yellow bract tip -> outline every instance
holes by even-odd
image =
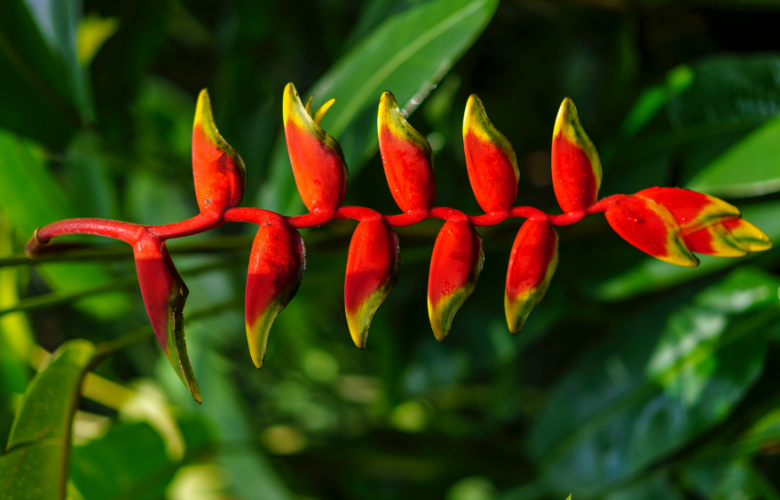
[[[320,124],[321,120],[322,120],[326,113],[336,101],[336,99],[330,99],[321,106],[313,115],[313,119],[316,124]],[[311,103],[311,98],[310,101]]]
[[[214,120],[209,95],[207,89],[202,89],[198,98],[193,126],[193,128],[201,127],[211,141],[216,144],[220,136]]]

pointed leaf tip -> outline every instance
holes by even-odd
[[[342,151],[336,140],[324,131],[303,105],[293,83],[288,83],[283,93],[283,117],[286,142],[297,188],[305,205],[310,212],[317,210],[335,211],[341,204],[345,195],[348,172]],[[320,120],[332,103],[330,100],[315,114]]]
[[[548,288],[558,264],[558,234],[548,222],[527,220],[517,233],[510,256],[505,289],[505,309],[507,322],[510,332],[515,335],[519,333],[532,309],[539,303],[544,296]]]
[[[453,319],[457,311],[474,290],[484,262],[484,256],[481,238],[469,222],[448,222],[444,224],[438,235],[434,246],[429,273],[428,294],[428,308],[431,325],[436,338],[440,343],[447,337]]]
[[[392,196],[401,210],[405,212],[416,211],[426,211],[433,206],[435,198],[435,182],[433,172],[433,154],[427,139],[407,122],[392,93],[386,91],[381,95],[377,119],[377,123],[380,151],[385,173]]]
[[[553,136],[552,153],[552,171],[553,185],[557,200],[564,212],[573,212],[585,210],[596,201],[602,178],[602,169],[598,154],[595,147],[582,126],[575,106],[571,99],[567,97],[563,100],[556,119]]]
[[[398,277],[399,257],[399,239],[384,219],[378,219],[360,222],[354,232],[350,243],[345,280],[345,310],[351,337],[358,348],[365,349],[370,323],[377,309],[388,296],[394,287]]]
[[[201,403],[202,397],[189,360],[186,346],[183,319],[183,310],[189,292],[171,260],[164,241],[152,236],[147,236],[134,245],[134,254],[138,279],[147,313],[159,343],[174,370],[185,385],[197,403]]]
[[[245,312],[247,338],[250,354],[255,365],[259,370],[263,365],[270,329],[276,317],[286,306],[294,296],[299,288],[306,265],[305,248],[300,234],[285,221],[283,217],[269,213],[267,221],[259,226],[251,251],[247,280]]]
[[[510,209],[516,200],[517,192],[517,184],[520,176],[515,153],[511,144],[501,132],[496,129],[490,121],[480,99],[473,93],[468,100],[464,116],[463,127],[464,150],[470,184],[480,206],[486,212],[504,212]]]
[[[199,96],[194,120],[192,142],[192,158],[195,189],[199,207],[201,212],[216,211],[220,212],[238,205],[242,200],[246,179],[246,170],[242,159],[230,145],[220,135],[214,121],[208,91],[204,88]]]

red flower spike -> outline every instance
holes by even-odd
[[[286,142],[297,187],[305,205],[310,212],[322,210],[333,213],[341,204],[345,195],[348,172],[342,151],[336,140],[324,131],[305,108],[293,84],[289,83],[285,88],[283,100],[283,116]],[[332,103],[328,102],[316,114],[320,120]]]
[[[427,140],[406,121],[392,93],[385,91],[381,96],[377,120],[380,151],[385,173],[392,195],[402,212],[423,211],[427,212],[433,205],[435,198],[435,184],[433,172],[433,153]]]
[[[256,367],[261,368],[263,364],[269,332],[274,319],[286,306],[294,296],[299,287],[306,267],[305,248],[300,234],[285,221],[283,217],[271,213],[266,221],[259,226],[251,251],[248,272],[245,305],[245,314],[247,337],[251,357]]]
[[[596,149],[584,130],[579,120],[576,108],[570,98],[566,98],[561,105],[556,119],[553,136],[552,151],[552,177],[554,190],[559,204],[563,211],[568,213],[585,210],[594,203],[597,198],[602,178],[602,169]]]
[[[698,260],[685,245],[681,232],[680,227],[671,212],[663,206],[650,199],[636,196],[620,196],[615,202],[605,213],[607,220],[613,229],[625,240],[639,249],[659,259],[669,263],[686,267],[698,267]]]
[[[167,251],[165,242],[155,237],[149,236],[141,239],[134,244],[134,254],[138,279],[147,313],[159,343],[176,373],[188,389],[197,403],[201,403],[202,398],[189,361],[185,342],[182,313],[188,294],[188,290],[178,273]]]
[[[453,222],[449,221],[444,224],[437,237],[432,254],[428,287],[428,309],[430,322],[436,339],[441,342],[447,337],[454,315],[473,291],[483,266],[484,256],[481,239],[471,224],[467,222]]]
[[[511,333],[515,335],[519,333],[532,309],[540,302],[548,288],[558,263],[558,234],[547,221],[527,220],[520,229],[515,239],[511,253],[508,268],[504,302],[507,321]]]
[[[347,321],[351,336],[357,348],[365,349],[370,323],[377,309],[388,296],[396,284],[400,259],[398,238],[383,218],[360,222],[354,232],[350,244],[347,263],[344,295]]]
[[[472,94],[467,103],[463,124],[463,133],[464,149],[469,179],[472,189],[481,208],[487,213],[508,211],[514,203],[517,195],[517,184],[519,180],[519,172],[515,153],[509,141],[490,122],[481,101],[476,95]]]
[[[771,248],[772,244],[767,235],[754,225],[741,218],[733,218],[709,226],[684,236],[684,240],[689,249],[695,252],[720,257],[739,257],[751,252],[765,251]]]
[[[214,122],[208,93],[204,88],[199,95],[193,128],[192,151],[194,182],[197,200],[201,212],[216,211],[220,213],[229,208],[237,206],[242,200],[246,179],[246,170],[242,159],[235,151],[220,135]]]
[[[741,217],[740,211],[732,205],[718,198],[705,194],[681,188],[670,188],[655,187],[636,192],[636,196],[650,199],[666,207],[672,214],[680,226],[683,236],[692,233],[721,221]]]

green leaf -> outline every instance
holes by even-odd
[[[574,491],[593,494],[628,476],[639,473],[651,464],[673,452],[725,419],[762,372],[766,348],[765,327],[780,318],[776,291],[780,280],[757,269],[741,268],[728,275],[725,279],[690,298],[678,293],[647,309],[584,357],[553,390],[548,404],[529,434],[531,455],[542,463],[547,487],[559,495]]]
[[[71,422],[79,399],[81,382],[93,361],[96,353],[94,344],[84,340],[74,340],[65,343],[55,352],[49,365],[32,380],[17,413],[9,438],[5,454],[0,457],[0,500],[14,500],[21,498],[47,500],[59,499],[64,500],[70,449]]]
[[[167,457],[164,441],[154,429],[145,423],[126,423],[112,427],[107,434],[82,446],[75,446],[73,450],[70,478],[85,500],[99,500],[123,498],[138,500],[163,498],[166,486],[170,483],[176,470],[176,464]]]
[[[703,255],[699,255],[700,265],[696,268],[684,268],[665,263],[654,258],[643,258],[640,263],[614,276],[608,277],[594,286],[586,287],[591,295],[600,300],[609,301],[623,300],[647,293],[666,289],[740,264],[763,253],[753,253],[741,258],[722,258]],[[780,241],[780,219],[777,215],[780,211],[780,202],[775,201],[745,206],[742,211],[743,217],[763,230],[774,243]]]
[[[33,144],[5,131],[0,130],[0,163],[3,167],[0,171],[0,204],[15,226],[25,234],[31,236],[36,228],[58,220],[75,217],[74,209],[69,205],[63,192],[46,169],[40,153]],[[95,264],[82,263],[76,264],[46,264],[38,267],[42,274],[53,289],[60,291],[82,289],[107,284],[113,279],[105,267]],[[79,308],[99,318],[112,318],[124,313],[130,308],[127,297],[118,293],[87,298],[78,304]]]
[[[435,0],[420,4],[388,19],[338,61],[312,88],[314,109],[328,99],[335,98],[336,102],[322,121],[322,127],[340,142],[352,177],[356,175],[364,163],[376,153],[376,109],[380,95],[385,90],[392,90],[398,102],[408,113],[412,113],[467,49],[471,46],[493,16],[498,4],[497,0]],[[277,141],[270,163],[270,179],[261,191],[258,200],[261,206],[277,210],[299,209],[300,203],[295,187],[283,137]]]
[[[776,500],[780,497],[768,480],[746,460],[736,460],[731,462],[703,463],[683,469],[683,478],[698,495],[704,498],[716,500],[729,500],[741,498],[745,499],[760,498],[770,500]]]
[[[739,197],[758,196],[780,190],[780,118],[775,118],[748,135],[706,166],[687,182],[685,187],[721,197]]]
[[[18,132],[54,148],[63,147],[75,129],[81,126],[82,116],[88,118],[92,113],[89,109],[89,95],[86,76],[76,57],[75,28],[80,18],[80,2],[65,0],[54,2],[26,2],[22,0],[6,0],[0,22],[0,73],[3,77],[0,81],[0,106],[4,111],[0,117],[0,126]]]

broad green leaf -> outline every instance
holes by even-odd
[[[664,289],[702,277],[742,263],[763,253],[754,253],[740,258],[722,258],[703,255],[699,255],[700,265],[696,268],[684,268],[665,263],[654,258],[644,258],[635,266],[617,275],[608,278],[588,290],[591,294],[600,300],[617,301]],[[780,243],[780,202],[775,201],[743,206],[742,211],[743,217],[763,230],[775,244]]]
[[[677,68],[667,75],[671,78],[678,72],[675,85],[649,87],[637,100],[624,121],[617,139],[604,144],[608,171],[602,193],[634,192],[647,187],[648,178],[659,184],[669,182],[671,167],[678,167],[677,182],[683,186],[755,128],[772,119],[780,113],[780,81],[776,76],[780,70],[780,55],[772,53],[753,55],[717,55],[708,57],[692,65],[682,72]],[[665,104],[665,120],[654,118],[654,113],[661,104]],[[637,132],[633,140],[624,140]]]
[[[497,0],[435,0],[417,5],[389,18],[354,47],[315,83],[312,90],[302,96],[314,95],[314,109],[328,99],[335,98],[337,102],[328,112],[320,125],[340,142],[352,177],[356,175],[365,161],[376,153],[376,112],[380,95],[385,89],[393,92],[399,104],[409,113],[413,112],[461,56],[473,43],[493,16],[498,4]],[[260,193],[258,200],[260,206],[283,211],[300,207],[283,138],[278,140],[270,162],[269,180]]]
[[[747,136],[701,170],[688,181],[685,187],[720,197],[739,197],[756,196],[777,191],[780,187],[780,118],[775,118]]]
[[[70,449],[71,423],[79,398],[81,381],[95,357],[95,346],[86,340],[74,340],[65,343],[55,352],[49,365],[31,381],[16,416],[6,447],[6,454],[0,456],[0,477],[4,483],[0,491],[0,499],[5,500],[24,498],[34,500],[64,500]]]
[[[668,477],[659,474],[640,482],[629,485],[603,497],[606,500],[683,500],[684,496],[675,488],[672,480]]]
[[[0,81],[0,103],[4,112],[0,116],[0,126],[25,135],[54,148],[62,147],[76,128],[81,127],[82,117],[90,118],[89,95],[86,76],[76,57],[75,40],[75,27],[81,15],[79,2],[68,0],[48,2],[28,2],[24,0],[8,0],[3,3],[3,14],[0,18],[0,73],[3,77]]]
[[[36,228],[55,221],[77,216],[60,188],[46,169],[40,152],[32,144],[10,133],[0,130],[0,163],[3,167],[0,171],[0,204],[13,223],[23,234],[31,236]],[[62,291],[87,288],[109,283],[113,279],[105,267],[97,264],[80,263],[76,264],[66,263],[64,264],[47,264],[39,266],[40,271],[52,288]],[[108,318],[115,317],[127,311],[130,305],[125,295],[118,294],[109,294],[102,296],[88,298],[78,304],[79,308],[99,318]]]
[[[780,319],[780,309],[776,293],[780,280],[757,269],[741,268],[728,275],[725,279],[688,299],[682,291],[645,310],[584,357],[555,388],[545,409],[530,432],[529,451],[543,466],[546,486],[558,494],[574,491],[591,494],[642,470],[724,420],[761,373],[766,349],[765,327]]]

